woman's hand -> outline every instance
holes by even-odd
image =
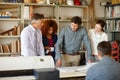
[[[51,49],[50,48],[49,46],[45,46],[46,52],[47,53],[49,53]]]

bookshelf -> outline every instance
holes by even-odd
[[[47,19],[56,19],[56,13],[55,15],[56,5],[50,4],[45,4],[31,3],[24,3],[23,6],[24,11],[23,9],[23,11],[24,15],[23,13],[24,26],[28,25],[29,23],[29,21],[33,13],[37,13],[44,14],[46,20]]]
[[[61,28],[68,24],[70,24],[70,21],[73,16],[77,16],[81,17],[82,21],[82,25],[86,27],[88,30],[88,6],[84,6],[82,5],[78,6],[74,5],[75,6],[67,5],[59,5],[57,8],[58,12],[57,10],[57,18],[59,25],[60,28],[59,29],[60,32]]]
[[[45,4],[31,3],[0,3],[0,56],[7,56],[16,55],[20,55],[20,34],[24,27],[26,26],[30,23],[30,19],[33,13],[40,13],[45,15],[45,19],[53,19],[57,21],[59,27],[58,30],[58,34],[60,30],[63,26],[64,26],[70,23],[70,19],[74,16],[80,16],[82,19],[82,25],[86,27],[87,29],[89,28],[88,21],[88,6],[82,5],[78,6],[72,5],[74,6],[66,5]],[[73,13],[74,11],[74,15]]]
[[[114,4],[116,5],[108,4],[110,5],[105,5],[105,18],[106,24],[105,31],[107,32],[110,39],[109,40],[111,41],[116,40],[120,40],[120,38],[117,36],[120,35],[120,4]]]
[[[0,3],[0,56],[4,56],[7,55],[5,56],[9,55],[8,56],[12,55],[16,55],[20,54],[20,32],[21,32],[23,28],[22,21],[22,4],[20,3]]]

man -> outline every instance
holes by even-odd
[[[111,58],[111,46],[110,42],[104,41],[103,41],[99,43],[97,47],[98,51],[98,57],[100,60],[100,62],[99,62],[88,69],[86,77],[86,80],[120,80],[120,63],[117,62]]]
[[[71,20],[71,25],[64,27],[61,31],[58,38],[57,42],[55,46],[56,56],[56,65],[57,67],[61,66],[62,63],[62,66],[78,66],[80,62],[80,54],[79,52],[82,40],[84,42],[87,50],[87,58],[90,63],[91,55],[91,51],[90,42],[88,36],[87,31],[85,27],[81,26],[82,22],[80,17],[76,16],[74,16]],[[61,61],[60,46],[62,44],[62,59]]]
[[[44,56],[45,54],[44,53],[44,49],[42,41],[42,35],[40,30],[39,30],[42,25],[43,27],[42,19],[43,21],[44,15],[42,14],[36,14],[38,13],[34,14],[33,15],[31,19],[31,24],[24,28],[22,32],[21,33],[21,55],[26,56]]]

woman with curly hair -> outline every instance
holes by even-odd
[[[57,35],[56,35],[58,27],[57,22],[54,20],[50,20],[52,19],[48,20],[45,20],[44,22],[44,26],[41,28],[42,34],[43,39],[42,37],[43,41],[43,43],[45,51],[45,55],[51,55],[55,61],[55,48],[54,50],[55,47],[54,46],[57,40]]]

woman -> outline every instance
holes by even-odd
[[[103,29],[104,29],[105,23],[103,20],[97,20],[96,24],[94,29],[90,29],[89,32],[89,37],[91,42],[92,52],[93,58],[93,62],[95,62],[99,61],[97,56],[98,56],[97,46],[99,42],[100,43],[102,41],[108,41],[108,37],[106,33],[105,33]]]
[[[55,61],[55,51],[54,46],[57,40],[57,35],[56,35],[58,27],[56,21],[54,20],[49,19],[51,20],[46,20],[44,21],[44,25],[41,29],[43,37],[43,43],[45,51],[45,55],[51,55]]]

